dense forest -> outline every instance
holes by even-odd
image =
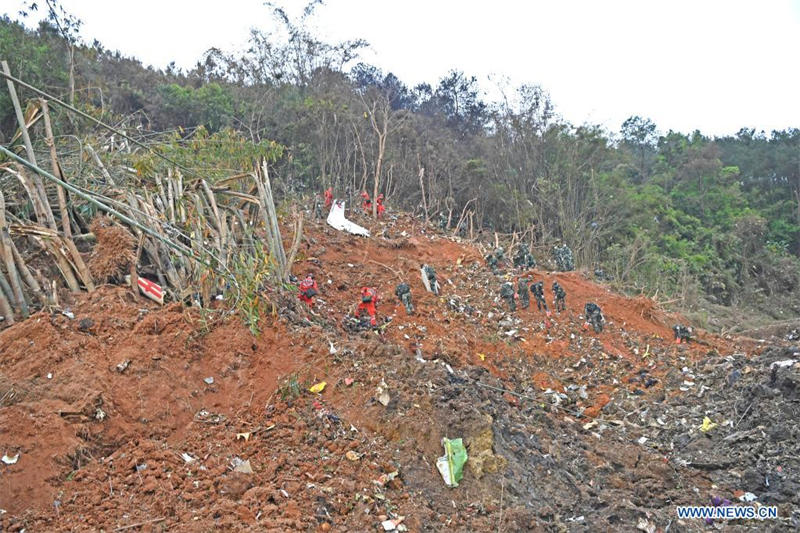
[[[352,202],[362,190],[384,194],[390,207],[405,209],[446,230],[493,244],[495,232],[505,239],[513,233],[531,243],[538,261],[547,263],[553,245],[560,240],[572,247],[578,267],[592,272],[602,268],[605,278],[625,289],[669,301],[714,326],[709,316],[727,310],[737,317],[759,314],[780,320],[800,314],[800,128],[765,133],[746,128],[731,136],[712,138],[700,133],[661,132],[647,117],[631,116],[614,133],[594,124],[572,124],[560,117],[546,92],[534,84],[509,90],[500,101],[486,101],[474,76],[458,71],[447,72],[438,82],[409,87],[393,74],[359,61],[364,41],[325,43],[305,29],[315,3],[299,19],[292,18],[279,8],[273,9],[273,31],[252,30],[247,51],[209,50],[191,71],[146,68],[137,60],[81,40],[79,21],[56,9],[35,31],[8,17],[0,19],[0,58],[8,61],[12,74],[123,130],[212,181],[236,173],[261,154],[271,155],[278,193],[285,200],[308,199],[329,186]],[[164,162],[141,150],[123,159],[111,152],[116,139],[106,137],[100,155],[109,171],[144,187],[153,186],[145,177],[163,171]],[[92,124],[53,109],[58,149],[68,155],[85,139],[98,139]],[[8,92],[0,91],[0,142],[22,149]],[[90,179],[100,174],[90,160],[81,160],[64,170],[68,177]],[[22,100],[37,96],[21,88]]]

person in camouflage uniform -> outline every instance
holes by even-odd
[[[565,301],[566,295],[566,291],[560,285],[557,281],[554,281],[552,288],[552,291],[554,295],[554,305],[557,312],[565,311],[566,307]]]
[[[536,267],[536,262],[529,249],[527,244],[521,243],[517,248],[517,250],[513,260],[513,263],[516,268],[529,269]]]
[[[519,296],[521,307],[523,309],[527,309],[529,306],[529,295],[528,278],[524,277],[520,277],[518,281],[517,292]]]
[[[501,285],[500,295],[507,303],[511,312],[516,311],[516,306],[514,289],[512,283],[506,282]]]
[[[425,264],[421,266],[425,276],[429,283],[430,289],[435,295],[439,295],[440,286],[437,280],[436,275],[435,269],[429,265]]]
[[[530,286],[530,291],[534,296],[539,311],[544,310],[548,316],[550,316],[550,312],[547,306],[546,300],[544,296],[544,288],[543,280],[535,283]]]
[[[498,268],[500,264],[504,259],[504,250],[502,247],[498,247],[493,253],[491,253],[485,257],[487,264],[490,268],[494,274],[498,274]]]
[[[322,200],[318,194],[316,194],[314,202],[314,213],[315,219],[323,219]]]
[[[411,295],[410,287],[407,283],[403,282],[403,283],[398,284],[395,290],[395,294],[401,301],[404,305],[408,314],[412,314],[414,311]]]
[[[675,335],[675,344],[681,344],[688,343],[690,339],[692,332],[692,328],[688,327],[678,324],[677,324],[672,327]]]
[[[496,258],[493,253],[489,253],[485,258],[487,265],[491,270],[494,274],[498,274],[498,262]]]
[[[562,244],[554,246],[553,251],[553,257],[559,271],[570,271],[574,270],[574,259],[572,251],[566,244],[562,243]]]
[[[586,303],[584,312],[585,318],[584,329],[588,329],[589,326],[592,326],[595,332],[598,333],[602,332],[604,323],[605,321],[601,309],[598,305],[591,302]]]
[[[440,229],[444,232],[447,228],[448,224],[448,217],[442,212],[440,212],[438,216],[439,220],[438,224]]]

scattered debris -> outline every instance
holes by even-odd
[[[16,464],[19,458],[20,454],[18,452],[16,455],[12,456],[6,455],[8,454],[3,455],[2,459],[1,459],[3,463],[7,465],[11,465]]]
[[[214,378],[212,377],[207,377],[202,380],[206,383],[206,384],[211,385],[214,383]]]
[[[131,363],[131,359],[127,359],[123,361],[116,365],[116,368],[117,372],[122,373],[128,368]]]

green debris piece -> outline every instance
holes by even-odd
[[[463,468],[468,458],[466,449],[464,446],[461,438],[453,439],[442,438],[442,443],[445,449],[445,455],[437,459],[436,464],[439,471],[443,479],[448,487],[457,487],[459,482],[463,477]]]

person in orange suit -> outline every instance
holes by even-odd
[[[366,191],[362,191],[361,196],[362,198],[362,202],[361,206],[365,214],[369,214],[372,208],[372,203],[369,195]]]
[[[362,287],[361,292],[361,301],[358,305],[356,313],[357,318],[361,319],[362,312],[366,312],[369,316],[371,326],[377,326],[376,307],[379,297],[376,289],[371,287]]]
[[[385,212],[385,206],[383,205],[384,199],[384,195],[380,193],[376,200],[377,208],[377,217],[380,219]]]
[[[313,297],[318,294],[318,286],[313,274],[309,273],[299,284],[299,291],[298,298],[310,307],[313,307]]]

